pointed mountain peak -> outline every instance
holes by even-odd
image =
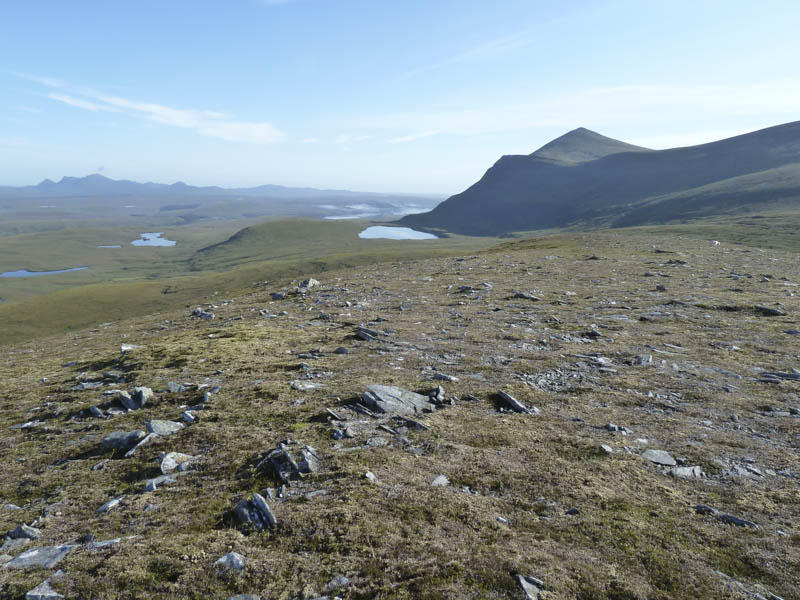
[[[37,183],[37,187],[47,187],[51,186],[56,185],[54,181],[48,178],[44,178],[38,185]]]
[[[649,149],[629,144],[603,135],[583,127],[579,127],[553,140],[530,155],[535,158],[543,159],[562,164],[576,164],[623,152],[638,152],[649,151]]]

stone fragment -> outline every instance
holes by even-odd
[[[531,293],[527,292],[516,292],[513,297],[515,299],[523,299],[531,301],[541,301],[541,298]]]
[[[49,581],[46,580],[26,593],[25,600],[57,600],[65,598],[64,596],[53,589]]]
[[[113,498],[107,502],[97,509],[96,513],[105,513],[109,512],[120,504],[121,500],[125,497],[123,495]]]
[[[309,278],[304,280],[298,285],[297,290],[297,294],[306,294],[313,288],[319,285],[319,281],[313,278]]]
[[[786,312],[782,310],[777,308],[760,305],[755,305],[754,309],[757,313],[763,316],[786,316]]]
[[[171,381],[167,383],[167,388],[170,393],[180,393],[186,390],[185,386],[176,382]]]
[[[169,436],[183,429],[184,425],[179,422],[164,420],[151,420],[146,425],[147,431],[159,436]]]
[[[55,568],[58,563],[72,551],[80,546],[76,545],[61,545],[59,546],[41,547],[30,550],[19,555],[3,565],[3,569],[23,569],[31,567],[43,567],[49,569]]]
[[[678,464],[671,455],[665,451],[649,449],[640,455],[646,460],[655,464],[674,467]]]
[[[301,478],[317,471],[321,468],[322,461],[314,448],[310,446],[304,446],[300,449],[298,457],[293,457],[288,448],[282,444],[268,453],[256,466],[257,470],[269,466],[283,483],[287,483],[291,480]]]
[[[202,307],[198,306],[192,312],[192,316],[202,319],[207,320],[211,320],[215,319],[215,314],[211,311],[205,311]]]
[[[328,591],[332,591],[338,588],[346,586],[350,584],[350,582],[348,578],[342,575],[337,575],[328,582],[327,587]]]
[[[160,466],[160,468],[163,474],[169,474],[181,468],[181,470],[185,470],[191,462],[197,459],[198,457],[186,454],[175,452],[170,452],[163,456]]]
[[[369,385],[362,395],[362,401],[370,408],[381,413],[392,413],[399,414],[416,413],[431,410],[432,406],[427,397],[395,386],[377,385]]]
[[[682,478],[701,478],[705,475],[702,470],[700,466],[694,466],[690,467],[676,467],[672,468],[668,471],[671,476]]]
[[[543,587],[543,583],[539,580],[533,577],[517,574],[516,578],[525,596],[526,600],[539,600],[541,597],[541,588]]]
[[[234,513],[241,524],[246,525],[252,525],[256,530],[273,529],[277,526],[277,519],[264,498],[259,493],[254,493],[251,500],[241,500],[234,509]]]
[[[223,570],[228,570],[236,572],[241,572],[246,567],[246,559],[241,554],[234,552],[229,552],[216,561],[214,565]]]
[[[513,411],[524,414],[539,414],[540,412],[538,408],[534,407],[527,407],[512,396],[502,390],[498,390],[498,395],[506,404]]]
[[[148,480],[143,491],[146,492],[154,492],[161,485],[168,485],[173,484],[177,482],[176,475],[178,474],[166,474],[152,479]]]
[[[0,554],[7,554],[8,552],[12,552],[21,548],[31,543],[32,540],[28,538],[19,538],[13,539],[6,539],[0,549]]]
[[[119,431],[113,432],[101,440],[101,444],[108,449],[113,449],[126,450],[134,446],[147,435],[145,431],[139,430],[129,432]]]
[[[27,525],[23,523],[13,530],[8,532],[7,536],[11,539],[24,539],[33,540],[41,538],[41,531],[38,529]]]
[[[124,391],[119,392],[118,398],[124,407],[130,410],[137,410],[143,408],[147,402],[154,397],[154,393],[152,389],[148,387],[135,387],[133,393],[129,393]]]

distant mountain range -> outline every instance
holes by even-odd
[[[181,182],[166,184],[149,182],[143,183],[127,180],[114,180],[99,174],[94,174],[83,177],[64,177],[57,182],[45,178],[40,184],[18,187],[0,186],[0,196],[28,197],[33,198],[111,196],[123,196],[146,197],[150,196],[190,198],[217,197],[243,197],[305,199],[319,199],[332,197],[353,199],[383,197],[432,197],[428,195],[394,194],[280,186],[268,184],[249,188],[226,188],[215,186],[196,187]]]
[[[617,227],[681,221],[790,206],[800,209],[800,125],[798,121],[702,145],[657,151],[628,144],[583,128],[576,129],[556,139],[529,155],[511,155],[500,158],[479,181],[463,192],[449,198],[429,212],[405,216],[398,223],[406,226],[439,229],[467,235],[498,235],[512,232],[575,226],[608,226]]]

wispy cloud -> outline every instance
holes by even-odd
[[[420,75],[458,64],[466,62],[496,57],[532,44],[535,38],[532,31],[521,31],[479,44],[471,48],[438,61],[408,71],[396,77],[398,81],[404,81]]]
[[[388,141],[393,144],[400,143],[406,143],[440,134],[442,130],[435,130],[417,133],[393,138]]]
[[[59,79],[27,75],[20,75],[29,80],[60,91],[47,94],[49,98],[73,107],[94,112],[105,112],[121,114],[152,123],[193,130],[200,135],[236,142],[244,142],[256,144],[272,144],[282,140],[286,137],[283,132],[268,122],[259,122],[239,121],[222,112],[210,110],[182,109],[155,103],[137,101],[103,93],[87,88],[73,86]]]
[[[300,141],[301,144],[305,144],[306,145],[311,144],[315,144],[319,143],[320,139],[313,137],[309,137],[311,138],[305,138]]]

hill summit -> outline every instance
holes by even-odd
[[[584,128],[574,130],[556,139],[529,155],[502,156],[471,188],[446,200],[430,212],[406,216],[400,222],[407,226],[439,229],[467,235],[495,235],[521,231],[569,227],[616,227],[690,220],[800,205],[800,121],[777,126],[703,145],[663,150],[651,150],[609,138]]]
[[[553,140],[529,155],[533,158],[552,161],[558,164],[576,164],[623,152],[646,152],[652,150],[623,142],[600,134],[585,128],[579,127]]]

